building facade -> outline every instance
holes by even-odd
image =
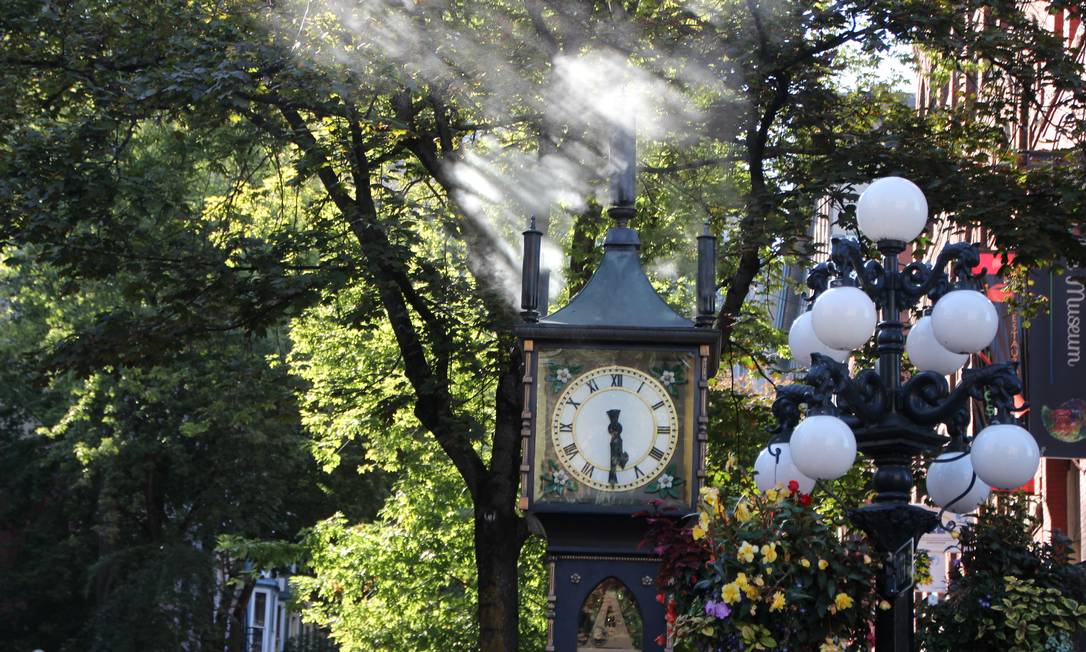
[[[968,108],[970,104],[984,98],[999,97],[1012,100],[1015,109],[1002,126],[1024,163],[1042,161],[1060,152],[1083,144],[1075,141],[1075,126],[1085,119],[1082,105],[1068,93],[1040,82],[1027,89],[1017,88],[998,72],[979,66],[965,65],[946,74],[937,73],[937,64],[918,52],[919,67],[916,82],[917,109],[921,112]],[[1078,561],[1086,560],[1086,552],[1082,544],[1086,523],[1086,460],[1081,458],[1045,456],[1033,482],[1022,489],[1038,496],[1037,509],[1044,525],[1039,535],[1048,541],[1056,530],[1063,532],[1072,540]],[[1029,16],[1060,39],[1079,63],[1086,61],[1086,29],[1081,12],[1053,9],[1048,2],[1025,2],[1025,9]],[[1013,316],[1008,316],[1004,326],[1009,339],[990,353],[1002,359],[1022,360],[1022,344],[1029,345],[1029,331],[1022,331]],[[938,251],[944,243],[957,241],[990,242],[983,229],[944,228],[933,233],[934,245],[931,250]],[[999,25],[986,9],[973,16],[975,27]],[[1001,262],[990,255],[986,261],[990,274]],[[999,301],[1000,288],[995,286],[993,299]],[[1027,376],[1027,402],[1030,380]],[[1081,381],[1086,387],[1086,372]]]

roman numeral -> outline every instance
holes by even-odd
[[[578,448],[576,442],[567,445],[562,449],[565,454],[570,457],[574,456],[578,452]]]
[[[598,384],[597,384],[595,379],[591,379],[587,381],[587,386],[591,394],[599,390]]]
[[[572,433],[572,423],[567,424],[559,423],[559,432],[568,432]]]
[[[662,460],[665,453],[654,446],[650,451],[649,455],[653,458],[658,461]]]
[[[640,393],[645,383],[642,381],[639,386],[637,390],[637,393]]]
[[[611,374],[611,387],[623,387],[623,374]]]
[[[666,425],[658,426],[657,431],[658,435],[670,435],[670,426]]]
[[[662,408],[664,405],[664,401],[660,401],[658,402],[652,406],[652,409],[655,410]]]
[[[581,469],[581,473],[591,478],[594,468],[591,462],[586,462]]]
[[[635,465],[633,471],[634,469],[635,475],[635,479],[641,477],[646,474],[644,474],[643,470],[642,472],[639,467]]]
[[[575,408],[579,408],[581,404],[581,403],[573,401],[572,397],[571,397],[567,399],[566,403],[570,404],[571,405]]]

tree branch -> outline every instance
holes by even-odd
[[[291,130],[292,139],[316,165],[318,177],[348,223],[362,250],[367,271],[375,284],[404,361],[404,371],[416,395],[415,415],[433,435],[456,467],[473,496],[479,491],[485,467],[468,439],[468,426],[453,410],[448,383],[434,372],[427,360],[419,335],[411,318],[401,283],[396,280],[397,274],[388,261],[389,252],[394,250],[384,231],[378,227],[376,209],[370,190],[368,169],[363,169],[366,160],[355,157],[353,164],[358,167],[357,177],[365,181],[356,188],[356,196],[352,199],[331,167],[327,156],[299,113],[291,107],[279,107]]]

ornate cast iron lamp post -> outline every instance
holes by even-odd
[[[912,651],[913,623],[911,556],[916,539],[938,526],[942,514],[908,503],[914,480],[910,466],[916,456],[942,450],[927,472],[928,494],[946,511],[968,513],[987,498],[990,487],[1011,489],[1026,483],[1036,471],[1040,454],[1032,435],[1015,423],[1013,400],[1022,388],[1012,362],[965,370],[953,391],[945,378],[993,340],[998,324],[995,308],[981,291],[973,271],[979,264],[978,247],[964,243],[946,245],[933,265],[915,261],[900,269],[898,256],[925,228],[928,206],[921,190],[905,179],[889,177],[874,182],[861,196],[856,208],[860,232],[875,242],[883,260],[864,260],[857,240],[834,238],[830,261],[814,267],[808,278],[810,310],[794,322],[789,337],[794,356],[811,367],[801,383],[780,388],[773,409],[779,424],[755,464],[757,483],[763,490],[795,479],[808,492],[816,480],[831,480],[845,475],[860,451],[875,465],[873,503],[852,511],[850,518],[890,560],[877,588],[892,608],[878,613],[876,625],[877,651]],[[845,361],[850,350],[861,347],[874,331],[879,364],[850,378]],[[995,409],[994,422],[972,438],[967,433],[970,399],[986,399]],[[905,335],[900,313],[916,306],[925,295],[934,305]],[[901,367],[906,351],[917,371],[904,381]],[[935,430],[943,423],[949,438]],[[806,417],[801,419],[800,405],[806,406]]]

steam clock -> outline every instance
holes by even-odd
[[[698,238],[697,310],[694,322],[673,311],[654,290],[640,265],[638,233],[628,225],[634,214],[635,155],[632,133],[620,131],[612,146],[612,159],[619,169],[612,181],[611,227],[605,236],[603,260],[588,283],[567,305],[547,316],[539,315],[539,258],[541,234],[533,223],[525,233],[521,337],[525,364],[520,507],[538,524],[547,540],[549,577],[548,650],[567,652],[664,649],[655,640],[665,632],[664,607],[656,601],[658,559],[640,545],[647,526],[632,514],[650,509],[655,502],[679,515],[693,511],[705,474],[704,462],[707,433],[707,381],[716,373],[720,342],[718,332],[712,327],[715,310],[715,239],[707,231]]]

